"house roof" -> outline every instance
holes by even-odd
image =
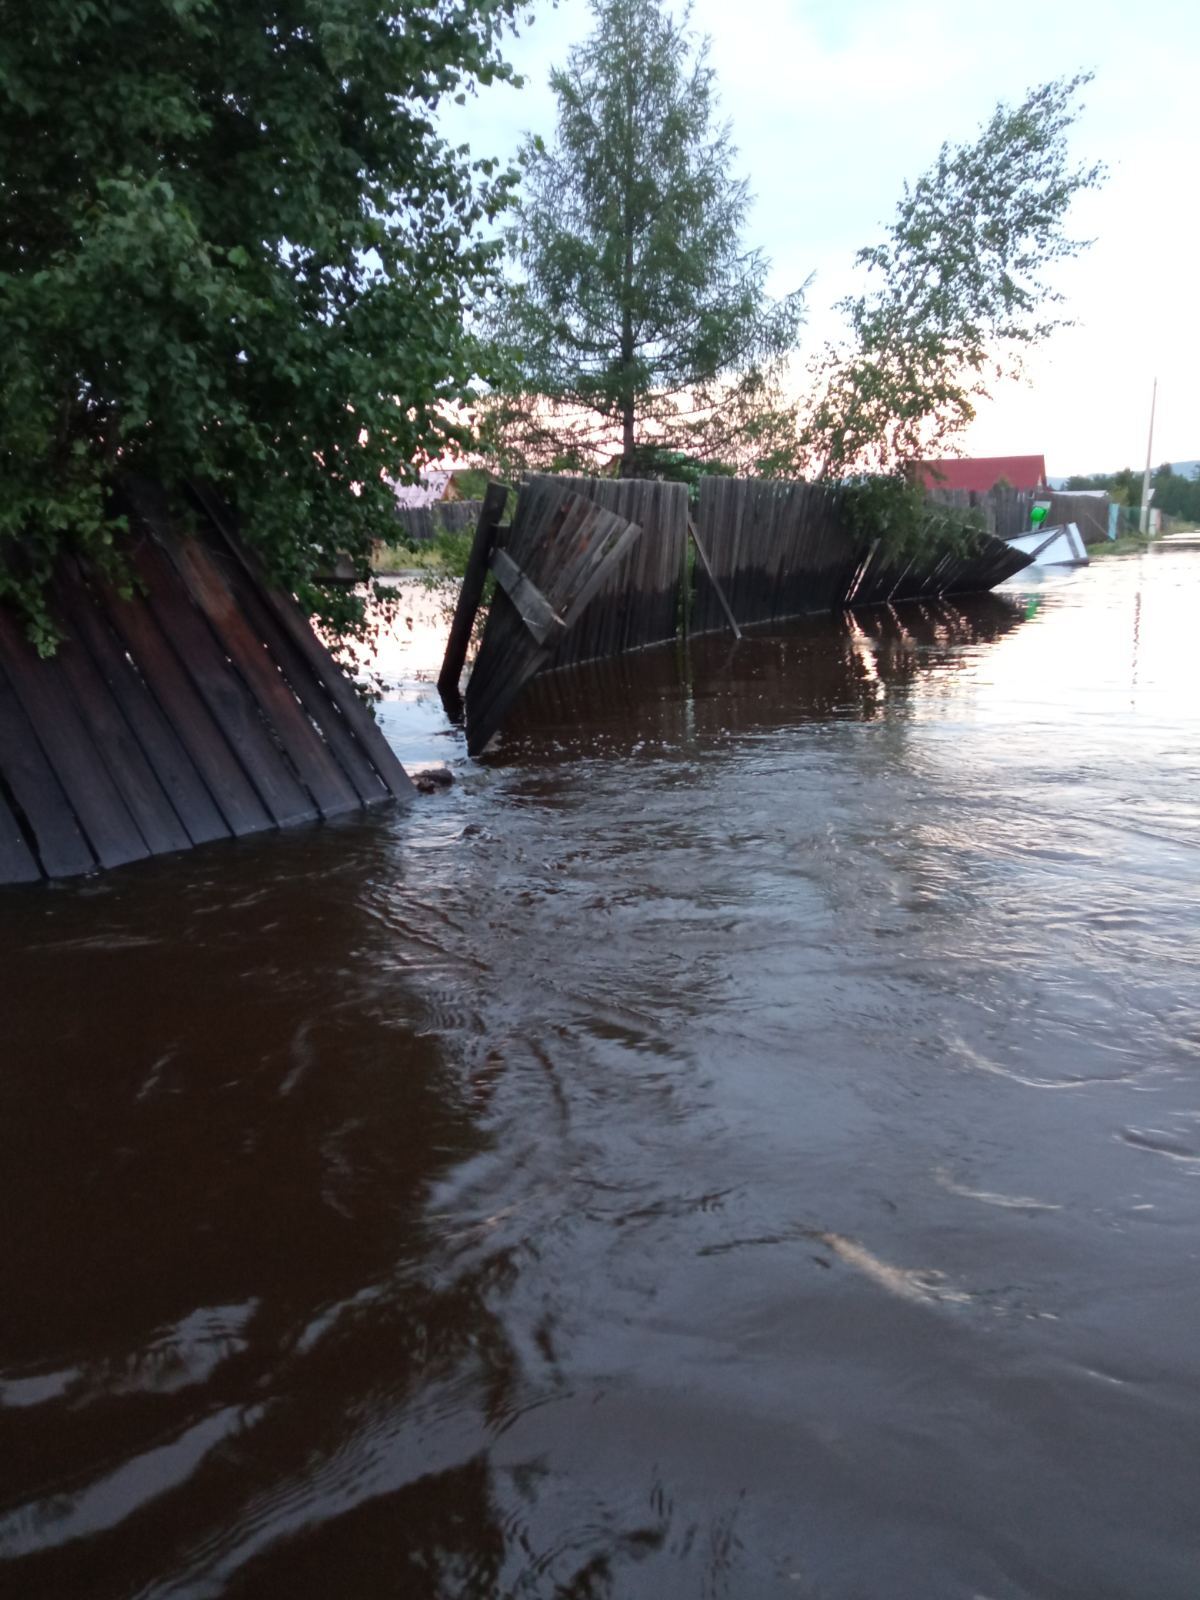
[[[1015,489],[1028,490],[1042,488],[1046,480],[1045,457],[1040,454],[1033,455],[980,458],[957,458],[913,463],[919,480],[926,488],[988,492],[1001,480]]]
[[[450,479],[450,473],[445,471],[423,470],[417,483],[411,484],[393,484],[397,505],[406,508],[420,508],[429,506],[443,499]]]

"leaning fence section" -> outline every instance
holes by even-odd
[[[464,700],[468,753],[478,754],[498,730],[524,684],[550,665],[562,665],[561,654],[584,622],[611,574],[625,566],[642,535],[642,528],[583,494],[563,492],[561,481],[543,477],[523,486],[511,526],[497,530],[489,560],[497,586]],[[612,613],[602,610],[599,621],[604,624]],[[595,650],[595,654],[614,654],[615,650]]]
[[[862,558],[841,522],[841,494],[836,488],[779,481],[713,477],[702,479],[697,524],[711,573],[702,566],[697,569],[692,617],[693,632],[722,628],[726,617],[717,588],[723,591],[736,622],[747,625],[841,606]]]
[[[210,841],[342,814],[411,793],[413,787],[360,697],[315,635],[293,599],[266,581],[234,536],[193,506],[202,528],[185,536],[162,492],[146,485],[128,487],[124,502],[132,530],[127,551],[133,582],[122,591],[83,563],[65,558],[55,577],[51,601],[65,636],[54,658],[40,658],[9,613],[0,607],[0,883],[83,874]]]
[[[711,477],[702,480],[697,527],[712,570],[697,568],[692,627],[697,633],[722,628],[728,614],[740,625],[765,623],[802,614],[991,588],[1027,565],[1030,558],[988,531],[977,534],[961,549],[907,558],[890,555],[881,541],[868,543],[846,526],[842,493],[838,488],[810,484]],[[718,590],[723,591],[730,612],[726,613]]]

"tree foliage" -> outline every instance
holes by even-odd
[[[1200,523],[1200,467],[1189,473],[1175,471],[1170,463],[1163,463],[1152,473],[1153,505],[1156,509],[1190,522]],[[1136,508],[1141,506],[1144,480],[1142,471],[1127,467],[1115,473],[1073,476],[1067,480],[1066,490],[1106,490],[1114,502],[1123,506]]]
[[[173,485],[206,478],[236,503],[245,533],[278,575],[320,607],[328,600],[313,580],[342,551],[361,562],[392,501],[380,475],[439,452],[460,433],[447,407],[467,392],[475,359],[463,332],[463,312],[494,271],[494,251],[481,234],[507,197],[509,176],[438,137],[434,117],[440,100],[511,72],[498,53],[500,36],[523,0],[292,0],[285,6],[223,0],[5,0],[0,53],[0,598],[16,601],[43,647],[53,642],[42,587],[64,546],[103,557],[119,529],[109,498],[115,474],[129,470]]]
[[[1018,107],[999,106],[974,143],[943,146],[933,166],[905,192],[883,243],[860,251],[857,261],[868,270],[868,289],[840,303],[849,327],[843,342],[827,346],[813,367],[814,400],[800,430],[800,458],[811,475],[839,477],[856,470],[891,471],[911,460],[942,450],[970,421],[992,375],[1017,375],[1024,352],[1064,322],[1055,312],[1062,298],[1051,282],[1051,268],[1083,247],[1064,230],[1072,199],[1103,180],[1101,167],[1073,165],[1066,138],[1078,112],[1077,96],[1088,74],[1035,88]]]
[[[491,420],[497,445],[531,460],[583,467],[619,450],[622,473],[633,471],[639,448],[681,452],[703,457],[755,453],[774,402],[773,368],[794,342],[801,315],[801,292],[772,304],[764,294],[768,262],[739,241],[750,201],[747,184],[729,176],[734,154],[728,126],[717,126],[714,74],[706,42],[699,42],[655,0],[591,0],[596,29],[550,77],[558,102],[557,141],[527,140],[522,152],[524,182],[509,243],[519,278],[504,299],[496,330],[508,359],[508,376],[497,392]]]

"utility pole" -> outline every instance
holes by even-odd
[[[1156,376],[1153,385],[1146,463],[1143,483],[1140,527],[1140,531],[1143,537],[1147,536],[1149,529],[1149,519],[1151,492],[1150,485],[1151,481],[1153,438],[1156,401],[1157,381]]]

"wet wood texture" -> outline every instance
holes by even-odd
[[[697,566],[691,628],[695,632],[715,631],[733,620],[744,626],[840,608],[986,590],[1025,567],[1030,559],[990,533],[979,534],[969,552],[898,561],[884,554],[879,545],[865,546],[845,525],[839,488],[788,482],[710,477],[702,480],[697,530],[709,560]]]
[[[71,558],[62,561],[52,601],[66,637],[53,659],[40,659],[9,614],[0,610],[0,884],[77,875],[218,839],[342,814],[412,792],[410,782],[367,709],[292,600],[268,584],[215,509],[200,496],[201,527],[185,535],[164,494],[150,485],[128,485],[123,496],[131,528],[128,552],[134,584],[127,594]]]
[[[478,755],[497,731],[527,681],[559,658],[594,606],[595,597],[607,587],[613,573],[627,563],[642,533],[641,527],[580,494],[567,492],[561,479],[539,478],[522,487],[512,525],[500,532],[501,543],[493,555],[500,579],[467,687],[465,706],[468,752]]]
[[[497,529],[505,508],[509,491],[505,484],[489,484],[483,501],[480,505],[475,533],[449,634],[438,686],[448,713],[457,721],[461,716],[462,706],[459,685],[479,608],[483,598],[491,553],[497,537]]]
[[[559,494],[570,492],[641,528],[641,534],[606,574],[580,616],[557,646],[550,664],[556,667],[612,655],[675,639],[680,623],[680,575],[685,559],[689,510],[686,485],[650,480],[622,480],[579,477],[533,476],[526,489],[537,492],[540,485],[552,485]]]

